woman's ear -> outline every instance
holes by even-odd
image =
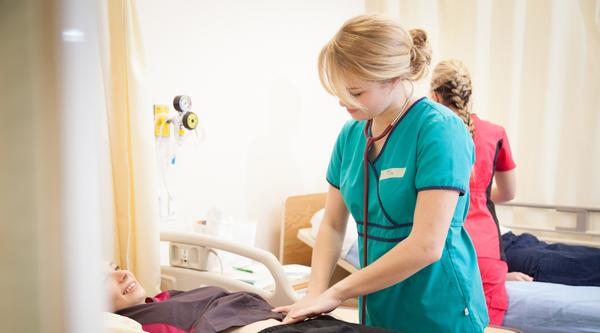
[[[441,103],[441,99],[438,93],[434,91],[432,91],[431,94],[432,99],[436,102],[439,103]]]
[[[397,85],[401,85],[403,82],[403,80],[398,77],[396,77],[389,80],[389,82],[393,85],[391,86],[396,87]]]
[[[390,90],[394,90],[399,86],[401,86],[405,94],[406,94],[406,88],[404,84],[404,80],[398,77],[394,78],[387,80],[388,85],[389,83],[389,88]]]

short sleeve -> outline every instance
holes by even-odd
[[[421,128],[417,143],[417,166],[415,184],[417,191],[432,189],[443,189],[456,190],[463,196],[469,189],[469,180],[474,159],[473,141],[462,121],[456,116],[435,111],[425,122]]]
[[[509,171],[515,168],[516,165],[513,159],[508,138],[504,129],[502,131],[502,142],[496,163],[496,171],[502,172]]]
[[[326,176],[327,182],[337,189],[341,188],[340,187],[340,181],[341,167],[344,147],[347,135],[348,125],[347,123],[342,129],[339,134],[336,141],[332,152],[331,157],[327,171]]]

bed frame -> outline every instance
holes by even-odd
[[[258,294],[274,306],[291,304],[297,300],[297,296],[285,274],[281,264],[291,264],[295,263],[309,265],[312,251],[311,247],[297,237],[302,229],[310,228],[310,220],[313,214],[325,206],[325,193],[312,194],[288,197],[285,203],[285,214],[281,232],[281,244],[280,261],[268,251],[234,243],[213,236],[196,233],[189,233],[169,231],[163,231],[160,236],[160,240],[170,244],[169,249],[185,249],[191,253],[195,251],[207,251],[207,249],[222,250],[252,259],[265,265],[274,278],[275,288],[271,292],[231,278],[216,272],[202,270],[195,266],[193,260],[182,262],[177,265],[166,265],[161,267],[161,290],[169,289],[188,290],[207,285],[219,286],[230,291],[244,291]],[[338,309],[332,314],[341,319],[348,320],[357,315],[357,309]],[[521,331],[503,327],[490,326],[485,329],[485,333],[504,333]]]
[[[264,264],[274,277],[275,281],[275,290],[270,292],[222,275],[219,273],[169,265],[161,267],[161,290],[169,289],[188,290],[207,285],[219,286],[230,291],[243,291],[255,293],[266,299],[273,306],[292,304],[297,298],[285,274],[282,267],[273,254],[264,250],[232,243],[212,236],[195,233],[189,233],[162,231],[160,240],[181,246],[216,249],[233,253],[250,258]],[[356,309],[338,308],[331,315],[343,320],[357,322],[352,319],[358,316]],[[523,332],[503,327],[490,326],[485,329],[485,333],[498,333]],[[240,328],[238,332],[254,332],[256,327],[249,327]],[[298,243],[297,246],[308,246]]]
[[[517,234],[525,232],[533,234],[540,239],[551,243],[555,243],[559,242],[574,245],[600,247],[600,226],[594,229],[592,223],[594,217],[600,217],[600,208],[556,205],[550,205],[526,203],[510,202],[496,205],[497,213],[502,225],[511,229]],[[525,220],[528,224],[516,222],[520,220]]]

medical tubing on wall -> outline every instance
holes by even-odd
[[[170,150],[171,140],[171,135],[166,139],[167,151],[162,153],[167,156],[162,156],[160,166],[161,179],[169,200],[171,200],[173,197],[168,185],[168,182],[166,178],[166,174],[167,170],[165,166],[166,165],[170,164],[170,156],[171,148]],[[172,125],[174,117],[166,118],[161,124],[158,132],[162,135],[165,124]],[[173,131],[176,129],[174,125]],[[160,139],[163,137],[161,136],[158,138]]]
[[[214,250],[212,249],[208,249],[209,254],[211,254],[212,253],[217,259],[219,263],[220,270],[220,274],[223,275],[223,265],[222,260],[218,253]]]

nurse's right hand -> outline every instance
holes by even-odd
[[[302,321],[308,318],[307,316],[292,318],[290,315],[290,313],[306,308],[314,304],[319,295],[312,295],[308,294],[302,298],[295,303],[291,305],[282,306],[278,307],[272,309],[273,312],[277,312],[287,314],[283,321],[283,324],[289,324]]]
[[[289,324],[305,320],[305,319],[315,317],[335,310],[344,300],[338,297],[332,288],[330,288],[321,294],[316,296],[314,295],[308,295],[290,307],[290,306],[279,307],[273,310],[276,312],[287,312],[287,314],[283,321],[284,324]]]

